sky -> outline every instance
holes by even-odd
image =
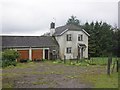
[[[50,24],[53,20],[55,23],[57,28],[59,26],[65,25],[65,24],[70,16],[74,15],[75,16],[80,20],[81,24],[84,24],[87,20],[87,22],[98,21],[102,21],[112,25],[113,26],[117,26],[118,24],[118,1],[120,0],[1,0],[0,3],[0,16],[1,14],[0,21],[0,30],[2,35],[27,35],[38,36],[50,31]]]

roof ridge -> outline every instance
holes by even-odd
[[[57,36],[58,35],[62,35],[63,33],[64,32],[68,30],[82,30],[82,27],[77,25],[71,24],[67,24],[63,26],[61,26],[56,28],[55,31],[54,35]]]

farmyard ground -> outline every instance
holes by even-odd
[[[80,66],[72,65],[60,63],[54,63],[51,61],[44,61],[46,62],[41,62],[37,63],[31,62],[27,63],[19,64],[15,67],[8,67],[3,69],[3,75],[2,73],[3,78],[2,80],[3,88],[117,88],[118,86],[118,73],[114,73],[109,76],[106,73],[106,65],[98,65]]]

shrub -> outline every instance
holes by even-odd
[[[6,67],[10,65],[12,65],[16,66],[16,62],[17,64],[16,59],[20,56],[18,52],[14,50],[4,50],[2,53],[2,67]]]

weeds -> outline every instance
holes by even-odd
[[[45,81],[39,81],[37,82],[33,82],[33,85],[40,85],[49,84],[49,82]]]

